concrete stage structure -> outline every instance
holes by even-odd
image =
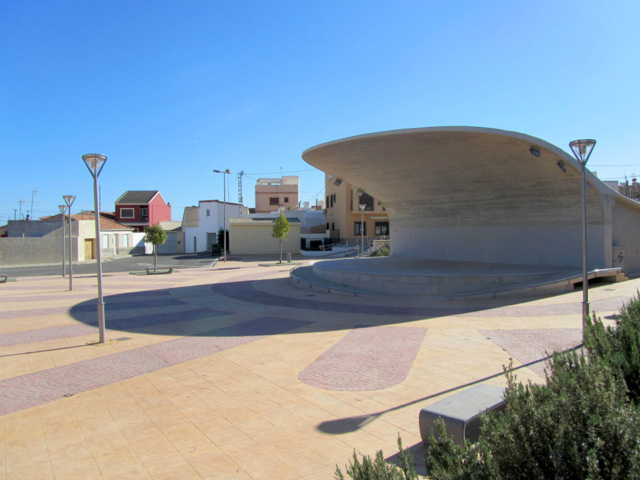
[[[517,132],[475,127],[435,127],[372,133],[329,142],[308,149],[301,155],[307,163],[362,190],[382,202],[389,215],[390,227],[391,257],[386,259],[367,259],[318,262],[312,269],[315,275],[335,283],[366,290],[387,291],[377,286],[390,282],[427,283],[422,277],[438,277],[442,288],[415,289],[412,294],[469,293],[537,284],[579,276],[582,266],[581,166],[570,154],[543,140]],[[615,191],[587,170],[588,255],[590,271],[620,268],[627,274],[640,273],[640,205]],[[465,284],[460,288],[454,287],[455,282]],[[361,268],[350,262],[359,261]]]

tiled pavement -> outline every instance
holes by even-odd
[[[336,464],[344,466],[354,450],[369,455],[382,448],[388,458],[395,453],[398,434],[407,446],[419,445],[418,410],[455,388],[481,379],[501,386],[506,380],[499,374],[512,357],[516,366],[540,359],[548,351],[575,346],[580,340],[580,292],[535,301],[457,300],[426,301],[414,298],[391,299],[332,296],[293,287],[287,281],[288,267],[263,268],[256,262],[231,261],[219,268],[179,271],[162,277],[113,274],[104,278],[108,343],[96,343],[96,276],[74,276],[74,292],[67,291],[67,281],[59,277],[21,278],[0,288],[0,479],[48,478],[63,479],[121,478],[332,479]],[[591,289],[591,308],[606,319],[639,289],[639,280]],[[541,363],[517,370],[520,380],[541,381],[544,375]]]

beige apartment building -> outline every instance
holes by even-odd
[[[360,239],[362,234],[366,237],[374,237],[389,236],[390,232],[388,214],[382,204],[362,190],[356,188],[339,178],[326,174],[325,178],[326,206],[326,216],[327,228],[330,232],[331,241],[335,242]],[[365,205],[361,211],[360,205]]]
[[[276,211],[282,208],[287,209],[294,209],[299,207],[299,176],[284,176],[280,178],[264,178],[258,179],[255,188],[255,213],[268,213]]]

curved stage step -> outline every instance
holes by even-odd
[[[294,284],[306,288],[319,289],[326,292],[353,295],[372,295],[381,294],[435,297],[470,296],[481,296],[485,297],[551,295],[575,290],[575,285],[582,282],[582,270],[572,267],[517,265],[413,259],[389,257],[372,257],[318,261],[311,266],[299,267],[291,271],[291,279]],[[610,281],[618,281],[626,279],[619,269],[606,269],[589,272],[589,279],[601,278]]]

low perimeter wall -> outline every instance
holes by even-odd
[[[62,263],[62,238],[58,237],[40,237],[36,238],[22,237],[13,238],[9,237],[0,238],[0,274],[2,266],[17,266]],[[77,261],[77,245],[73,244],[73,261]],[[69,256],[68,238],[65,247],[65,257],[68,262]]]

